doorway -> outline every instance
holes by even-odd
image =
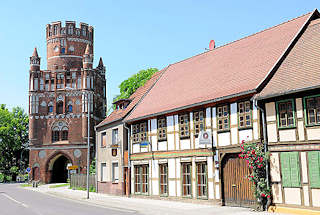
[[[68,175],[67,164],[70,163],[69,159],[62,155],[61,155],[54,161],[52,169],[51,178],[50,183],[66,183],[68,178]]]

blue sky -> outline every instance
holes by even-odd
[[[46,51],[45,28],[46,24],[59,20],[63,21],[67,20],[79,22],[85,22],[95,27],[94,50],[95,59],[94,66],[96,66],[101,55],[107,70],[107,92],[109,103],[115,95],[119,94],[118,84],[140,70],[152,67],[161,69],[171,63],[176,62],[205,51],[211,39],[215,39],[217,47],[301,15],[320,7],[320,0],[301,1],[296,0],[286,1],[247,1],[165,0],[158,1],[144,0],[125,0],[85,1],[79,0],[31,1],[14,1],[2,1],[0,9],[0,39],[1,43],[0,66],[0,104],[4,102],[10,109],[14,106],[20,106],[27,110],[28,104],[28,82],[29,58],[36,46],[41,57],[41,69],[46,69]]]

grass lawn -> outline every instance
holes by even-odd
[[[55,188],[62,187],[69,186],[69,183],[67,183],[63,184],[53,185],[49,186],[49,188]]]
[[[19,186],[24,187],[32,187],[32,184],[22,184]]]

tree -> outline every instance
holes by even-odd
[[[126,80],[125,80],[119,85],[120,91],[120,95],[115,98],[114,101],[121,99],[126,99],[130,97],[138,88],[142,86],[151,78],[154,73],[158,72],[158,69],[156,68],[150,68],[146,70],[142,70],[132,76]]]
[[[28,162],[24,159],[21,160],[21,152],[27,147],[28,139],[28,116],[21,107],[14,107],[10,112],[3,103],[0,107],[0,161],[0,173],[5,175],[14,180],[18,172],[17,170],[21,163],[23,169],[27,166]],[[27,153],[23,154],[26,155]]]

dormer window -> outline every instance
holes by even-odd
[[[118,110],[125,109],[129,104],[131,100],[129,99],[121,99],[117,101],[112,104],[116,105],[116,110]]]
[[[68,27],[68,34],[73,34],[73,27],[74,26],[70,25]]]
[[[54,25],[54,35],[57,35],[58,31],[58,26],[56,25]]]

